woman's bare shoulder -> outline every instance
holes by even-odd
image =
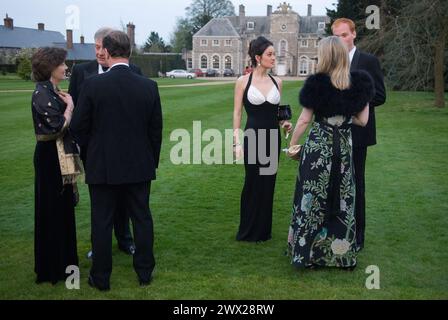
[[[247,85],[249,77],[249,74],[241,76],[237,79],[236,84],[236,85],[238,88],[245,87]]]
[[[283,81],[280,77],[276,76],[274,76],[275,81],[280,85],[281,85]]]

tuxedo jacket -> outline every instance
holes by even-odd
[[[75,64],[72,69],[72,71],[70,79],[68,92],[72,97],[75,107],[77,102],[84,80],[94,75],[98,75],[98,70],[99,66],[98,61],[94,60],[89,62],[79,64]],[[131,70],[140,75],[142,75],[141,69],[137,65],[130,64]]]
[[[86,178],[86,183],[95,185],[100,184],[117,185],[147,182],[156,178],[156,171],[159,161],[162,138],[162,115],[160,98],[156,82],[137,74],[125,65],[117,65],[107,72],[86,79],[73,114],[70,129],[75,141],[82,147],[86,147],[86,160],[85,164]]]
[[[375,108],[385,103],[386,99],[386,92],[381,68],[378,59],[374,56],[356,49],[351,64],[351,71],[359,70],[363,70],[369,73],[374,82],[375,92],[373,99],[370,101],[369,116],[369,120],[366,126],[362,127],[353,125],[352,128],[353,147],[364,147],[371,146],[376,144],[376,131]]]

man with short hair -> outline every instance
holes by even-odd
[[[109,290],[112,267],[112,254],[111,245],[113,218],[119,208],[125,208],[132,220],[136,249],[133,259],[133,265],[141,286],[150,284],[155,263],[153,251],[153,223],[149,207],[150,181],[155,180],[160,154],[162,135],[162,116],[160,100],[157,84],[149,79],[132,72],[129,66],[129,59],[131,48],[128,36],[120,31],[112,31],[104,38],[102,52],[110,68],[108,72],[86,79],[73,115],[70,129],[76,142],[82,147],[87,147],[86,166],[86,182],[89,186],[91,202],[93,259],[88,284],[100,290]]]
[[[69,89],[69,93],[72,97],[75,107],[78,100],[79,94],[86,78],[104,73],[108,70],[108,67],[102,47],[103,38],[109,33],[113,31],[113,29],[106,27],[102,27],[94,34],[96,59],[90,62],[74,65],[70,79]],[[117,214],[114,218],[114,231],[117,241],[119,249],[127,254],[131,255],[135,253],[135,248],[130,230],[129,222],[129,218],[125,213],[125,208],[117,210]],[[140,68],[137,66],[130,64],[131,70],[140,75],[142,74]],[[86,159],[86,148],[81,148],[81,157],[84,163]],[[87,255],[88,259],[92,257],[93,252],[89,251]]]
[[[355,209],[357,248],[358,252],[364,248],[365,230],[365,168],[367,153],[367,147],[372,146],[376,144],[376,131],[375,108],[385,103],[386,99],[386,94],[382,71],[378,59],[372,55],[361,51],[357,49],[354,43],[356,36],[355,24],[352,20],[345,18],[341,18],[334,21],[332,28],[333,35],[337,36],[344,42],[348,49],[351,65],[351,71],[356,70],[364,70],[368,72],[374,80],[375,90],[375,95],[373,99],[370,103],[368,124],[364,127],[352,125],[353,152],[356,186]]]

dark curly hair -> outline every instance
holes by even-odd
[[[248,53],[251,58],[252,66],[256,67],[257,63],[256,56],[262,56],[268,47],[273,46],[273,43],[264,37],[260,36],[250,42],[249,49]]]
[[[61,48],[47,47],[39,48],[33,55],[31,59],[32,65],[33,80],[37,82],[48,81],[51,77],[51,73],[59,66],[65,62],[67,55],[67,51]]]

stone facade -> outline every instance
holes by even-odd
[[[239,8],[239,15],[230,17],[214,18],[193,36],[193,49],[190,58],[187,62],[187,67],[203,69],[216,69],[220,74],[226,69],[233,69],[236,74],[242,74],[246,66],[250,65],[250,58],[247,54],[250,42],[259,36],[264,36],[273,42],[277,56],[277,61],[273,73],[282,76],[288,75],[293,76],[305,76],[315,72],[318,40],[324,36],[326,24],[330,22],[328,16],[312,16],[311,11],[311,5],[308,5],[308,16],[301,16],[292,10],[291,6],[284,2],[273,13],[272,6],[268,5],[266,17],[245,16],[245,8],[242,4]]]

